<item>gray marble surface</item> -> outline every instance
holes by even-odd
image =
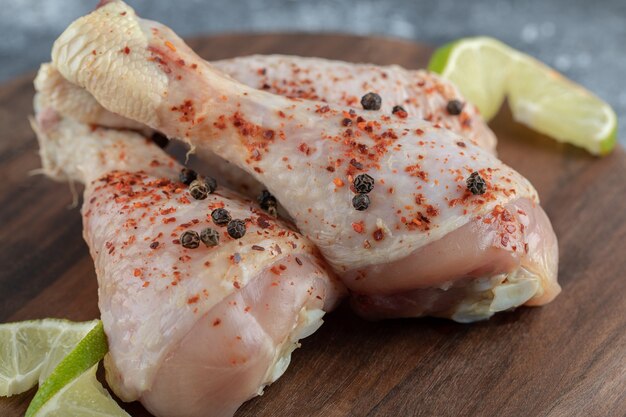
[[[614,106],[622,125],[619,136],[622,144],[626,145],[626,81],[626,0],[345,0],[300,1],[296,0],[232,0],[228,1],[194,0],[127,0],[142,16],[162,21],[184,36],[202,33],[265,31],[326,31],[384,35],[440,44],[458,37],[483,34],[496,37],[517,48],[537,57],[593,91]],[[94,7],[96,0],[0,0],[0,82],[37,67],[40,62],[48,60],[52,42],[71,21]]]

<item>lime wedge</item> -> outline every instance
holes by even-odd
[[[32,401],[26,413],[26,417],[57,416],[128,416],[111,397],[97,380],[95,375],[98,364],[108,350],[107,341],[102,322],[98,322],[93,328],[58,365],[40,387]]]
[[[25,392],[46,378],[58,364],[95,325],[97,321],[79,323],[55,319],[46,319],[14,323],[0,324],[0,396],[9,396]]]
[[[432,56],[428,68],[455,83],[466,98],[477,106],[486,120],[491,119],[498,111],[507,96],[514,119],[557,140],[581,147],[596,155],[608,154],[614,147],[617,137],[617,117],[610,106],[587,90],[571,81],[539,61],[492,38],[478,37],[461,39],[439,48]]]
[[[58,391],[36,411],[31,412],[30,408],[25,416],[46,417],[92,417],[96,416],[103,417],[131,417],[117,403],[104,388],[96,378],[96,372],[99,364],[96,364],[68,383]]]

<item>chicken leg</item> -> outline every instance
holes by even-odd
[[[44,172],[53,179],[85,182],[84,203],[82,209],[84,236],[95,264],[99,287],[99,308],[109,343],[109,353],[105,359],[107,381],[118,396],[125,401],[139,400],[156,416],[231,416],[244,401],[262,393],[264,387],[279,378],[288,366],[291,353],[298,345],[298,340],[311,334],[322,324],[322,316],[334,306],[342,293],[342,287],[325,266],[314,246],[302,236],[262,213],[249,201],[221,189],[202,200],[195,200],[177,178],[181,167],[148,139],[132,132],[89,127],[59,115],[37,96],[37,116],[33,124],[38,137]],[[217,226],[210,215],[214,209],[227,210],[233,218],[243,219],[246,226],[245,235],[232,237],[226,226]],[[208,227],[217,232],[210,243],[190,245],[183,236],[188,231],[199,231]]]

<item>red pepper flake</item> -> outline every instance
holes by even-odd
[[[417,128],[415,132],[418,136],[422,136],[424,133],[424,131],[423,130],[418,128],[418,130]]]
[[[333,181],[334,185],[339,188],[344,186],[344,181],[339,178],[334,178]]]
[[[429,216],[434,217],[438,215],[439,214],[439,210],[435,207],[431,205],[427,205],[426,207],[426,211]]]
[[[466,146],[466,144],[464,142],[460,141],[456,142],[456,144],[460,147],[465,148]]]
[[[257,224],[261,229],[265,229],[269,227],[270,227],[271,223],[269,222],[270,218],[267,216],[263,214],[259,216],[259,217],[257,220]]]
[[[151,249],[157,249],[159,246],[159,242],[157,241],[155,241],[151,243],[150,246]]]
[[[330,111],[330,107],[327,105],[323,105],[325,106],[318,107],[318,110],[317,108],[316,113],[320,113],[322,114],[326,113]]]
[[[221,319],[217,318],[213,321],[213,326],[215,327],[220,325],[221,323]]]
[[[312,153],[311,148],[305,143],[303,143],[298,146],[298,150],[308,156]]]
[[[188,298],[187,303],[190,304],[194,304],[198,302],[199,300],[199,296],[197,295],[191,296],[193,297]]]
[[[275,132],[272,130],[268,129],[263,132],[263,137],[267,140],[273,140],[275,135]]]
[[[379,228],[380,229],[376,229],[373,233],[373,236],[374,240],[379,241],[383,240],[384,238],[384,234],[383,230]]]
[[[356,222],[352,223],[352,226],[355,232],[359,233],[363,233],[364,231],[364,225],[363,221],[359,222]]]
[[[233,283],[233,287],[237,289],[240,289],[241,287],[240,283],[238,281],[234,281]]]
[[[142,275],[142,273],[141,269],[137,268],[135,268],[133,272],[133,275],[136,277],[138,277]]]
[[[148,287],[150,284],[150,282],[148,281],[144,281],[142,287],[144,288]]]
[[[263,251],[265,250],[264,247],[256,245],[252,245],[251,249],[257,251]]]
[[[354,158],[350,160],[350,164],[357,169],[359,169],[359,170],[363,169],[363,165],[355,159]]]
[[[123,50],[119,51],[122,52],[127,55],[130,53],[130,49],[127,45]]]
[[[165,224],[172,223],[176,221],[176,218],[174,217],[168,217],[170,218],[165,218],[161,221]]]
[[[281,271],[277,266],[273,266],[270,270],[273,274],[277,275],[281,275]]]
[[[424,171],[420,169],[421,167],[417,164],[409,166],[405,167],[405,172],[410,173],[410,176],[418,177],[427,183],[428,179],[428,174]]]
[[[176,47],[169,41],[165,41],[165,46],[168,47],[171,51],[176,52]]]
[[[219,129],[222,130],[226,128],[226,124],[225,117],[224,115],[220,115],[217,119],[217,121],[213,123],[214,126]]]
[[[182,113],[178,121],[185,122],[193,122],[195,118],[195,110],[194,105],[192,100],[186,100],[180,105],[171,107],[171,111],[176,111]]]

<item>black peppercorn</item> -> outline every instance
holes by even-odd
[[[154,132],[151,137],[152,141],[156,144],[161,148],[165,148],[168,144],[169,143],[169,139],[163,134],[159,132]]]
[[[366,174],[358,174],[354,179],[353,183],[356,193],[362,194],[366,194],[372,191],[374,187],[374,179],[370,175]]]
[[[352,202],[353,207],[357,210],[360,211],[366,210],[369,206],[370,204],[370,200],[367,194],[358,194],[353,197]]]
[[[197,200],[202,200],[206,199],[209,193],[209,189],[205,183],[202,179],[193,180],[189,186],[189,191],[193,198]]]
[[[473,172],[466,180],[467,189],[475,195],[481,195],[485,193],[487,188],[485,180],[480,176],[478,172]]]
[[[211,214],[214,224],[222,226],[228,224],[231,220],[231,218],[230,213],[226,210],[222,208],[218,208],[214,210],[213,210]]]
[[[406,111],[401,105],[397,105],[392,108],[392,114],[395,114],[399,112],[403,112],[406,113]]]
[[[180,241],[182,246],[188,249],[193,249],[198,248],[200,240],[198,233],[192,230],[188,230],[183,233],[180,237]]]
[[[372,92],[370,92],[361,97],[361,103],[364,110],[379,110],[381,107],[382,101],[381,97],[377,94]]]
[[[214,229],[210,228],[206,228],[201,231],[200,236],[201,241],[208,247],[218,245],[219,241],[219,233]]]
[[[194,170],[186,168],[183,168],[180,173],[179,176],[179,180],[183,183],[188,186],[197,178],[197,174]]]
[[[214,178],[210,177],[197,177],[189,186],[189,190],[191,194],[195,199],[202,200],[206,198],[208,194],[212,194],[217,187],[217,182]]]
[[[450,100],[447,104],[446,108],[447,112],[451,115],[458,115],[462,112],[464,105],[465,104],[460,101],[455,99],[454,100]]]
[[[235,239],[238,239],[244,236],[246,232],[246,226],[245,221],[238,219],[234,219],[229,222],[227,226],[227,231],[230,236]]]
[[[203,178],[209,190],[209,194],[212,194],[217,189],[218,183],[217,185],[217,181],[215,178],[208,176]]]
[[[269,213],[272,217],[277,217],[277,201],[275,197],[267,190],[263,190],[257,198],[257,200],[261,208]]]
[[[267,210],[271,206],[276,206],[277,202],[276,198],[267,190],[263,190],[257,198],[257,200],[260,206],[263,210]]]

